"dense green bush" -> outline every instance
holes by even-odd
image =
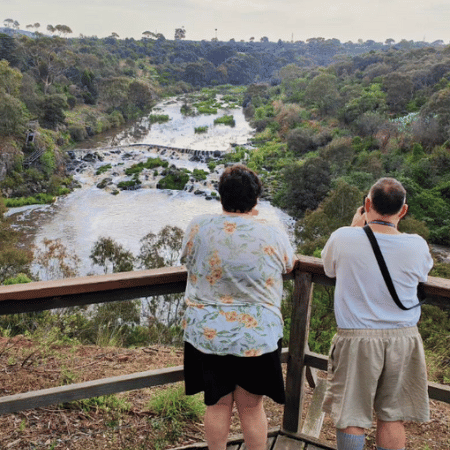
[[[151,114],[149,117],[150,124],[151,123],[164,123],[170,120],[170,119],[169,115],[165,115],[161,114],[159,115],[155,114]]]
[[[222,124],[234,127],[236,123],[234,119],[233,115],[224,115],[224,116],[217,118],[214,120],[214,124]]]
[[[185,169],[170,169],[163,177],[158,184],[158,188],[160,189],[183,190],[185,186],[189,180],[189,172]]]

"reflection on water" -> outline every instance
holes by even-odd
[[[82,144],[85,149],[99,146],[111,146],[126,145],[138,143],[170,146],[180,148],[188,148],[196,150],[228,150],[231,144],[245,145],[253,132],[253,130],[245,119],[242,109],[226,109],[220,110],[214,115],[183,116],[180,111],[181,101],[168,100],[157,105],[157,110],[153,113],[169,115],[170,121],[160,124],[156,123],[150,124],[148,118],[143,118],[119,133],[115,132],[108,134],[100,139],[94,139],[87,145]],[[214,125],[214,119],[225,114],[233,115],[236,125],[232,127],[224,125]],[[201,126],[208,126],[207,133],[195,134],[194,129]]]

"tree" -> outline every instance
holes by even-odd
[[[103,268],[105,274],[110,271],[114,273],[131,271],[134,267],[134,263],[135,259],[131,252],[123,248],[121,244],[115,242],[112,238],[100,237],[95,243],[89,256],[93,263]]]
[[[4,23],[5,27],[9,28],[13,28],[14,20],[10,18],[8,18],[4,20]]]
[[[141,268],[146,269],[152,269],[179,264],[183,234],[182,230],[175,226],[165,226],[158,234],[150,233],[141,239],[141,246],[138,260]],[[150,323],[160,322],[169,327],[179,324],[182,311],[184,307],[183,294],[170,294],[170,295],[147,298],[147,305],[146,309],[149,316]]]
[[[23,41],[23,49],[32,73],[42,83],[44,95],[47,95],[51,85],[62,77],[69,67],[75,64],[75,55],[67,49],[67,41],[59,37],[41,37],[37,39],[27,39]]]
[[[300,243],[299,250],[304,254],[312,255],[316,249],[323,248],[331,233],[339,227],[350,225],[356,210],[362,203],[363,195],[355,186],[351,186],[343,180],[339,180],[335,189],[329,192],[327,196],[315,211],[310,211],[306,213],[304,217],[297,222],[295,231],[296,237]]]
[[[128,99],[130,103],[136,106],[143,111],[150,109],[154,100],[155,93],[152,87],[149,83],[140,80],[136,80],[131,82],[128,88]]]
[[[387,75],[383,77],[383,88],[387,94],[386,98],[386,102],[392,112],[399,113],[406,111],[406,105],[412,100],[414,92],[414,86],[412,81],[410,75],[395,72]]]
[[[18,96],[21,84],[22,76],[20,70],[11,68],[9,62],[5,60],[0,60],[0,91],[13,96]]]
[[[150,31],[144,31],[142,34],[147,38],[152,38],[156,39],[158,38],[158,34]]]
[[[100,97],[107,107],[114,109],[125,106],[127,102],[128,87],[130,83],[130,79],[126,77],[111,77],[113,78],[104,79],[100,86]]]
[[[186,36],[186,31],[184,28],[184,26],[180,27],[182,28],[176,28],[175,31],[175,37],[174,35],[175,40],[180,40],[185,38]]]
[[[316,104],[322,114],[329,114],[334,112],[339,105],[340,97],[337,87],[337,78],[333,74],[323,73],[314,78],[307,87],[305,93],[305,100],[310,104]]]
[[[68,109],[68,105],[64,96],[56,94],[54,95],[47,95],[41,100],[40,105],[39,119],[41,123],[44,128],[52,129],[56,129],[59,124],[63,124],[65,121],[65,117],[64,110]]]
[[[315,210],[326,195],[330,187],[331,179],[329,163],[321,158],[311,158],[304,161],[298,162],[289,166],[284,169],[283,176],[284,188],[277,198],[281,206],[287,208],[291,215],[297,218],[302,217],[307,210]]]
[[[19,274],[29,274],[29,266],[32,260],[32,253],[18,248],[17,244],[20,233],[12,228],[10,220],[4,216],[6,209],[3,199],[0,193],[0,285],[7,279],[15,277]]]
[[[29,119],[29,114],[24,104],[19,99],[8,94],[0,91],[0,135],[6,136],[15,135],[15,136],[22,135],[25,131],[26,124]]]
[[[18,62],[16,40],[12,37],[4,33],[0,33],[0,60],[7,60],[10,64],[14,65]]]
[[[77,276],[80,260],[78,256],[72,252],[69,252],[59,239],[55,240],[45,239],[43,241],[43,247],[34,247],[34,255],[33,262],[38,265],[38,269],[37,278],[44,281],[49,280],[54,280],[66,278],[72,278]]]
[[[72,32],[71,28],[66,25],[63,25],[59,24],[54,27],[55,31],[59,33],[60,36],[64,35],[65,37],[67,34],[71,34]]]

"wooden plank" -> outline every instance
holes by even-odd
[[[273,448],[273,450],[300,450],[305,449],[305,443],[299,440],[293,439],[288,437],[284,435],[279,435],[277,438]]]
[[[11,300],[32,300],[40,298],[59,297],[77,294],[82,294],[123,289],[153,285],[168,284],[179,282],[186,282],[187,278],[187,272],[184,266],[178,267],[168,267],[157,269],[92,276],[81,277],[58,280],[45,281],[14,285],[0,287],[0,301]]]
[[[276,438],[274,437],[268,437],[266,448],[266,450],[271,450],[274,444]],[[248,450],[248,448],[244,441],[239,448],[239,446],[232,450]],[[227,450],[229,449],[231,450],[231,446],[227,446]]]
[[[269,437],[267,443],[266,449],[268,450],[272,450],[273,447],[276,440],[276,437]]]
[[[332,450],[336,450],[336,446],[334,444],[330,444],[321,441],[317,438],[311,437],[299,432],[295,433],[291,433],[281,428],[280,434],[290,438],[302,441],[306,444],[305,450],[307,450],[309,445],[314,445],[320,449]]]
[[[442,385],[437,383],[429,382],[428,385],[428,389],[429,397],[432,399],[444,402],[450,404],[450,386],[446,385]]]
[[[161,385],[177,382],[183,380],[183,366],[179,366],[170,368],[160,369],[107,378],[86,382],[18,394],[2,397],[0,399],[0,414],[6,414],[34,408],[40,407],[103,395]]]
[[[320,434],[325,414],[322,410],[321,406],[325,395],[327,382],[323,379],[319,379],[315,388],[311,401],[302,429],[302,433],[317,438],[321,435]]]
[[[291,432],[297,432],[301,418],[305,373],[304,359],[309,330],[312,290],[312,274],[301,273],[296,274],[292,304],[291,328],[290,332],[289,353],[287,365],[286,390],[286,402],[284,410],[283,423],[283,428]]]

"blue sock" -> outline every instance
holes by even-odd
[[[363,450],[365,442],[365,434],[359,435],[354,435],[345,433],[339,430],[338,429],[336,434],[337,440],[337,450]]]

